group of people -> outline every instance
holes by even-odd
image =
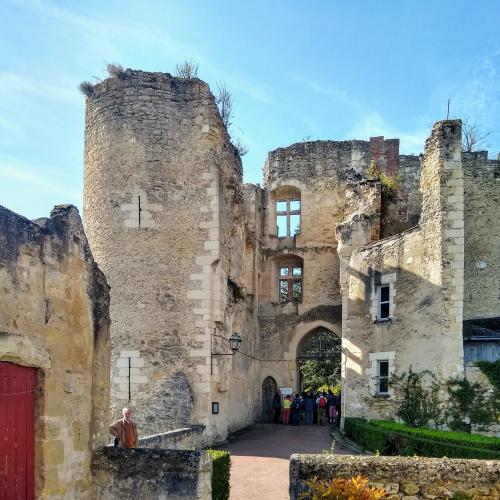
[[[317,425],[339,424],[340,420],[341,402],[341,397],[336,395],[330,391],[327,393],[323,392],[318,394],[307,393],[297,394],[293,398],[290,394],[283,397],[278,393],[274,394],[273,401],[274,423],[279,423],[280,421],[284,424],[299,425],[302,423],[306,425],[319,424]],[[137,425],[132,420],[132,411],[128,408],[124,408],[122,412],[123,418],[116,421],[110,426],[110,433],[114,438],[114,445],[126,448],[133,448],[137,447],[138,441]]]
[[[305,425],[311,425],[316,424],[321,425],[334,424],[338,425],[340,421],[341,403],[341,399],[340,395],[335,395],[330,391],[316,394],[310,393],[295,394],[295,398],[291,395],[287,395],[283,397],[277,392],[273,398],[273,409],[274,423],[279,423],[280,421],[284,424],[299,425],[302,423]]]

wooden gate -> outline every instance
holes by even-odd
[[[0,361],[0,500],[34,500],[34,418],[35,388],[35,369]]]

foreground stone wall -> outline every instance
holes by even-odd
[[[340,252],[344,261],[343,342],[344,352],[343,373],[345,384],[343,394],[344,416],[362,416],[368,418],[393,418],[396,396],[391,389],[381,394],[377,388],[379,361],[388,361],[389,374],[402,373],[409,369],[438,371],[445,378],[463,372],[462,305],[464,277],[463,183],[461,159],[460,121],[437,122],[426,144],[420,185],[423,193],[422,215],[419,227],[363,247],[363,239],[367,240],[366,219],[354,221],[357,225],[344,232],[340,226]],[[382,285],[390,287],[390,318],[380,320],[379,291]],[[362,248],[356,249],[356,237]]]
[[[349,479],[359,475],[368,479],[372,487],[385,488],[389,495],[385,498],[392,500],[444,499],[452,497],[454,493],[462,492],[473,498],[495,499],[500,497],[500,462],[496,461],[435,458],[382,457],[317,455],[292,455],[290,462],[290,500],[297,500],[302,492],[308,491],[305,482],[315,477],[321,480],[329,480],[333,478],[342,478]]]
[[[110,447],[98,449],[94,456],[92,466],[94,480],[92,486],[92,498],[103,500],[113,500],[134,499],[149,500],[168,499],[205,500],[211,498],[212,460],[206,451],[188,451],[157,449],[153,450],[141,449],[126,449]]]
[[[0,360],[37,368],[37,390],[35,401],[35,478],[36,498],[45,499],[75,498],[90,499],[92,450],[108,442],[109,408],[109,290],[105,278],[93,260],[77,209],[72,206],[57,206],[49,217],[32,222],[0,206]]]

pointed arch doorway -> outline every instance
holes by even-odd
[[[277,383],[273,377],[268,376],[264,380],[262,384],[262,412],[261,417],[262,421],[267,422],[272,421],[273,417],[273,409],[272,404],[274,395],[277,393]]]
[[[297,352],[296,356],[298,379],[298,386],[301,391],[316,391],[322,386],[326,386],[331,387],[341,383],[341,355],[342,351],[341,340],[337,335],[330,330],[324,327],[317,327],[302,338],[297,347]]]

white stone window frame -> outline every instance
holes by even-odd
[[[391,273],[389,274],[385,274],[380,277],[380,282],[375,284],[376,285],[372,288],[370,312],[373,322],[378,323],[387,323],[393,320],[395,309],[396,285],[396,273]],[[381,314],[381,288],[389,285],[389,316],[386,318],[380,318]]]
[[[281,239],[286,238],[292,238],[300,234],[301,226],[301,215],[302,203],[301,198],[297,193],[296,195],[285,197],[277,197],[275,201],[275,210],[276,236]],[[279,229],[278,218],[281,217],[286,217],[286,234],[279,235]],[[292,234],[292,216],[298,216],[299,223],[298,226],[298,230]],[[278,210],[279,203],[286,203],[286,210]],[[292,209],[292,203],[298,203],[298,209]]]
[[[381,393],[379,390],[379,370],[380,362],[387,361],[388,363],[388,375],[389,381],[395,370],[395,363],[394,363],[396,355],[395,351],[389,351],[385,352],[381,352],[369,353],[369,358],[370,366],[364,371],[369,377],[369,388],[372,396],[377,397],[377,396],[391,398],[394,396],[393,391],[389,384],[388,392]]]

